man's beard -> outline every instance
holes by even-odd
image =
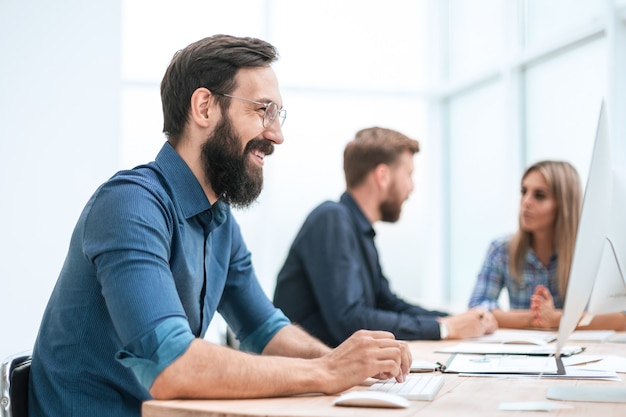
[[[255,148],[267,155],[273,154],[273,145],[270,141],[263,139],[254,139],[249,141],[242,153],[240,150],[241,140],[233,131],[230,119],[224,117],[202,147],[201,158],[205,175],[218,198],[236,208],[247,208],[257,199],[263,187],[263,172],[262,167],[256,165],[249,160],[249,155]]]
[[[396,222],[400,217],[403,201],[400,197],[397,187],[396,183],[394,182],[391,187],[389,197],[384,201],[380,204],[379,209],[381,213],[381,220],[385,222]]]

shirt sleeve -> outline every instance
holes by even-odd
[[[330,333],[336,341],[343,341],[359,329],[385,330],[393,333],[397,338],[414,340],[425,339],[439,339],[439,325],[436,319],[437,313],[432,313],[404,302],[391,293],[386,279],[381,276],[373,278],[379,283],[375,284],[371,281],[371,272],[367,270],[368,266],[348,214],[337,204],[317,214],[305,224],[297,242],[299,256],[324,320]],[[365,301],[373,297],[374,302]],[[376,285],[381,286],[377,292]]]
[[[469,301],[469,308],[480,307],[490,311],[499,308],[497,301],[505,283],[505,271],[508,266],[508,260],[506,256],[506,242],[493,241],[490,245],[485,260],[479,273]]]
[[[291,323],[281,310],[276,309],[267,321],[253,332],[241,340],[240,349],[243,350],[257,353],[261,353],[264,348],[279,330]]]
[[[381,274],[380,288],[378,296],[378,300],[377,304],[380,309],[394,311],[414,316],[421,316],[425,318],[442,317],[448,316],[448,313],[436,310],[429,310],[413,304],[409,303],[402,299],[392,292],[388,280]]]
[[[176,289],[169,263],[171,225],[165,200],[156,192],[132,178],[111,181],[101,188],[86,213],[85,225],[82,234],[84,256],[96,265],[97,276],[110,318],[120,343],[124,348],[118,354],[118,360],[126,366],[130,367],[143,385],[149,387],[156,375],[182,353],[194,337],[187,322],[185,313]]]
[[[168,318],[162,322],[153,330],[136,340],[130,343],[118,353],[117,360],[126,367],[131,369],[141,384],[149,390],[157,376],[175,360],[185,352],[194,338],[186,320],[179,318]]]

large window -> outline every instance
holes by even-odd
[[[606,48],[606,4],[592,0],[566,1],[520,1],[516,2],[448,0],[447,5],[448,14],[447,41],[441,46],[449,52],[439,72],[445,74],[449,93],[439,101],[439,111],[447,115],[444,136],[448,147],[444,150],[449,178],[448,199],[444,202],[449,211],[448,223],[444,225],[448,238],[444,256],[448,267],[449,288],[447,302],[460,308],[465,307],[490,241],[513,233],[517,228],[520,177],[527,166],[542,159],[568,160],[577,168],[585,183],[600,105],[606,90],[608,58]]]
[[[282,57],[275,66],[288,115],[284,129],[286,141],[265,164],[266,185],[258,203],[249,210],[236,212],[264,288],[271,297],[276,276],[290,244],[308,211],[325,199],[337,199],[343,190],[342,149],[358,129],[375,125],[395,128],[420,140],[422,147],[416,158],[415,189],[398,224],[376,224],[383,267],[395,290],[410,300],[454,311],[464,310],[490,240],[516,231],[520,176],[526,166],[540,159],[563,159],[572,162],[585,180],[597,115],[606,87],[610,51],[607,47],[607,3],[590,0],[545,1],[541,0],[397,0],[388,2],[323,0],[308,4],[283,0],[241,0],[225,2],[194,0],[173,3],[142,0],[123,1],[123,132],[122,161],[128,167],[153,158],[163,142],[159,82],[174,51],[204,36],[220,33],[261,37],[276,45]],[[149,8],[151,19],[144,19]]]

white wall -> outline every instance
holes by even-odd
[[[78,0],[48,1],[42,0],[0,1],[0,296],[0,357],[31,348],[42,314],[64,258],[75,221],[92,191],[118,168],[120,72],[120,35],[121,9],[119,0],[88,2]]]

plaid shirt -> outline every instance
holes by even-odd
[[[510,309],[530,309],[530,297],[534,292],[537,285],[543,285],[548,288],[554,299],[555,308],[563,308],[563,301],[559,295],[558,290],[556,273],[557,267],[557,254],[553,254],[546,267],[541,263],[534,252],[529,248],[522,271],[521,283],[516,282],[509,270],[508,264],[509,260],[509,252],[508,245],[510,237],[495,240],[490,244],[486,258],[479,274],[469,302],[469,308],[480,306],[488,310],[499,309],[497,301],[504,287],[508,290]]]

